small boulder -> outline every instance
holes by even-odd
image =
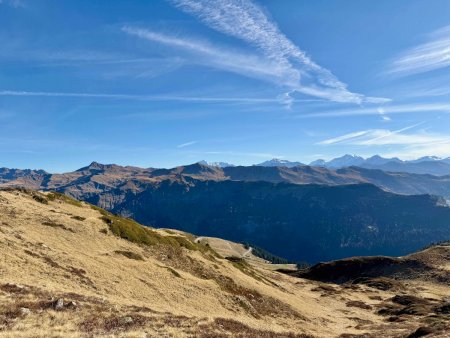
[[[119,323],[122,325],[128,325],[133,323],[134,321],[132,317],[128,316],[124,317],[123,317],[119,319]]]
[[[31,314],[31,310],[28,308],[23,307],[19,309],[19,312],[21,316],[27,316]]]
[[[54,309],[57,311],[63,310],[64,306],[64,300],[61,298],[57,299],[54,303]]]
[[[6,286],[14,289],[20,290],[24,290],[25,288],[26,287],[20,284],[8,283],[7,282]]]

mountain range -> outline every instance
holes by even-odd
[[[40,171],[1,169],[0,176],[3,187],[24,187],[40,190],[53,190],[99,206],[118,214],[133,218],[146,225],[162,228],[173,228],[204,235],[251,243],[293,261],[307,261],[311,263],[354,255],[382,254],[403,255],[418,249],[430,243],[450,238],[450,210],[444,198],[435,195],[450,198],[450,177],[389,172],[353,167],[334,170],[322,167],[296,166],[291,168],[283,167],[243,166],[222,168],[199,163],[167,169],[142,168],[94,163],[73,172],[61,174],[52,174]]]
[[[355,166],[370,169],[377,169],[394,172],[402,172],[422,174],[441,175],[450,175],[450,158],[441,158],[434,156],[428,156],[413,160],[401,160],[397,158],[384,158],[378,155],[373,156],[368,158],[364,158],[359,156],[347,154],[343,156],[326,161],[322,159],[316,160],[310,163],[309,166],[322,167],[333,169],[337,169]],[[303,165],[299,162],[292,162],[285,160],[274,159],[256,165],[261,166],[280,166],[291,167],[299,165]]]
[[[332,169],[339,169],[349,167],[357,167],[369,169],[377,169],[392,172],[400,172],[422,174],[427,174],[441,176],[450,175],[450,158],[441,158],[434,156],[427,156],[412,160],[401,160],[397,158],[384,158],[378,155],[373,156],[368,158],[364,158],[359,156],[346,154],[346,155],[326,161],[327,160],[319,159],[311,162],[308,166],[321,167]],[[283,167],[292,168],[298,166],[305,166],[302,162],[274,158],[257,164],[253,166],[272,167]],[[200,161],[199,163],[223,168],[230,167],[235,167],[236,165],[225,162],[213,162],[209,163],[205,161]]]
[[[388,172],[378,169],[369,169],[358,167],[348,167],[337,169],[301,165],[289,168],[284,166],[229,166],[221,167],[200,162],[189,165],[166,169],[144,168],[92,162],[91,164],[75,171],[61,174],[53,174],[40,170],[27,170],[0,168],[0,186],[19,186],[34,189],[65,191],[75,197],[82,198],[77,192],[83,193],[90,192],[101,192],[108,189],[124,186],[134,192],[139,192],[146,184],[150,184],[167,179],[173,180],[190,179],[221,181],[227,180],[238,181],[264,181],[274,183],[281,183],[335,185],[369,183],[377,186],[387,191],[400,194],[428,194],[441,196],[450,200],[450,175],[445,176],[392,172]]]
[[[404,172],[421,174],[442,175],[450,175],[450,158],[440,158],[433,156],[424,157],[414,160],[405,161],[397,158],[386,158],[376,155],[365,159],[359,156],[351,155],[344,155],[344,156],[327,161],[321,160],[317,160],[310,163],[311,166],[317,166],[337,169],[352,166],[356,166],[371,169],[377,169],[394,172]]]
[[[392,172],[401,172],[421,174],[427,174],[441,176],[450,175],[450,158],[441,158],[434,156],[427,156],[412,160],[401,160],[398,158],[384,158],[378,155],[373,156],[368,158],[364,158],[360,156],[346,154],[346,155],[326,161],[327,160],[319,159],[311,162],[308,166],[321,167],[332,169],[339,169],[349,167],[359,167],[369,169],[377,169]],[[257,164],[254,166],[271,167],[283,167],[292,168],[298,166],[305,166],[302,162],[274,158]],[[199,163],[223,168],[237,166],[226,162],[213,162],[209,163],[205,161],[200,161]]]
[[[256,166],[271,167],[286,167],[291,168],[297,166],[304,165],[303,163],[299,162],[293,162],[291,161],[274,158],[274,159],[262,162],[263,163],[256,164]]]

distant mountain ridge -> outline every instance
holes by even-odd
[[[287,167],[289,168],[297,166],[304,165],[303,163],[299,162],[291,162],[291,161],[274,158],[271,160],[269,160],[255,165],[255,166],[272,167]]]
[[[18,169],[0,168],[0,185],[4,184],[8,184],[10,182],[21,182],[21,185],[26,186],[34,185],[34,182],[41,182],[45,180],[48,176],[52,175],[43,170],[23,169]]]
[[[59,190],[81,199],[84,193],[99,193],[119,188],[123,186],[134,193],[141,191],[145,186],[168,179],[172,181],[188,181],[192,179],[201,180],[223,181],[227,180],[238,181],[264,181],[274,183],[280,183],[338,185],[368,183],[373,184],[387,191],[402,194],[429,194],[441,196],[450,200],[450,175],[444,176],[437,176],[422,174],[388,172],[378,169],[369,169],[361,167],[346,167],[339,169],[333,169],[324,167],[303,165],[290,167],[282,166],[232,166],[222,167],[205,164],[200,162],[168,169],[144,168],[92,162],[91,164],[73,172],[58,174],[51,174],[41,170],[0,169],[0,186],[18,186],[42,190]]]
[[[203,160],[201,161],[197,162],[204,165],[208,165],[210,166],[222,168],[229,167],[234,167],[235,165],[230,163],[224,162],[208,162]]]
[[[322,160],[317,160],[310,163],[311,166],[316,166],[334,169],[338,169],[346,167],[355,166],[370,169],[377,169],[394,172],[403,172],[419,174],[428,174],[441,176],[450,174],[450,158],[441,158],[434,156],[428,156],[413,160],[406,161],[395,158],[384,158],[378,155],[373,156],[365,159],[359,156],[349,154],[328,161]]]
[[[340,157],[335,158],[328,161],[320,159],[310,162],[308,166],[323,167],[331,169],[339,169],[347,167],[359,167],[369,169],[377,169],[394,172],[402,172],[420,174],[427,174],[439,176],[450,175],[450,157],[446,158],[440,158],[436,156],[427,156],[412,160],[402,160],[398,158],[386,158],[376,155],[366,158],[360,156],[347,154]],[[283,167],[292,168],[298,166],[304,166],[303,162],[286,160],[275,158],[256,164],[253,166],[274,167]],[[203,164],[208,164],[224,168],[234,166],[232,164],[220,162],[214,163],[209,163],[202,161]]]

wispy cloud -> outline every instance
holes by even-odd
[[[383,107],[379,106],[381,107],[378,107],[377,111],[379,114],[382,120],[386,122],[391,121],[391,119],[386,113],[386,112]]]
[[[125,32],[150,40],[190,50],[208,56],[211,64],[248,76],[268,78],[282,85],[286,91],[281,97],[283,103],[289,105],[293,103],[290,98],[295,92],[338,102],[350,102],[354,103],[371,102],[376,103],[385,102],[386,99],[366,97],[348,90],[347,85],[340,81],[328,70],[318,65],[279,30],[276,24],[269,19],[261,8],[250,0],[220,0],[216,1],[202,0],[172,0],[173,5],[197,17],[211,28],[244,41],[250,45],[257,48],[263,57],[250,56],[218,48],[190,39],[183,39],[167,36],[140,28],[124,27]]]
[[[405,158],[415,158],[432,154],[433,155],[445,157],[450,155],[450,136],[435,133],[431,133],[421,130],[414,132],[407,132],[425,123],[424,122],[396,130],[378,129],[372,129],[354,132],[321,141],[317,144],[327,146],[338,145],[368,147],[380,147],[381,152],[386,152],[382,155],[389,156],[393,156]],[[386,153],[387,146],[393,146],[399,149],[394,152]]]
[[[70,97],[83,98],[106,99],[138,100],[147,101],[171,101],[194,102],[206,102],[239,103],[275,103],[280,101],[276,98],[272,99],[268,98],[230,97],[214,97],[192,96],[162,95],[140,95],[118,94],[88,93],[62,92],[46,92],[24,91],[2,90],[4,91],[0,91],[0,96],[13,96],[44,97]]]
[[[287,84],[293,86],[296,82],[290,78],[291,73],[284,68],[273,62],[257,55],[235,51],[228,48],[219,47],[209,43],[191,38],[182,38],[167,35],[141,28],[126,26],[121,29],[127,33],[144,39],[188,51],[196,54],[196,58],[191,61],[230,72],[238,73],[245,76],[274,82],[280,85]]]
[[[406,146],[399,150],[395,151],[385,151],[380,154],[383,156],[389,158],[396,157],[406,159],[415,159],[426,156],[437,156],[443,158],[450,157],[450,140],[445,141],[433,143]]]
[[[430,142],[449,141],[450,138],[423,133],[404,134],[404,132],[424,124],[424,122],[419,123],[396,130],[378,129],[372,129],[354,132],[319,142],[320,145],[329,145],[341,143],[341,144],[360,145],[406,145],[428,143]]]
[[[405,82],[404,80],[402,83],[401,88],[395,89],[394,88],[397,99],[406,100],[428,98],[433,99],[448,96],[450,97],[450,87],[447,72],[439,72],[441,75],[435,74],[432,76],[426,78],[420,77],[419,79]]]
[[[98,79],[100,77],[108,79],[118,77],[147,78],[154,77],[174,71],[184,65],[184,60],[179,57],[136,57],[133,55],[99,50],[67,49],[56,49],[52,47],[46,48],[42,46],[35,46],[17,41],[9,41],[0,37],[0,43],[4,48],[0,49],[0,57],[1,61],[11,62],[22,62],[24,67],[33,69],[40,68],[46,68],[51,69],[72,67],[77,69],[77,73],[81,73],[93,76]]]
[[[199,142],[197,141],[191,141],[189,142],[188,142],[177,145],[177,148],[182,148],[190,146],[195,144]]]
[[[417,104],[407,104],[389,105],[381,107],[352,108],[333,110],[325,110],[307,114],[303,113],[295,116],[297,118],[321,118],[334,117],[353,116],[376,115],[386,116],[388,114],[417,113],[439,112],[446,113],[450,113],[450,103],[421,103]],[[379,112],[381,108],[383,112]]]
[[[328,139],[325,140],[318,143],[318,144],[323,145],[329,145],[334,144],[347,142],[353,140],[358,139],[371,133],[374,130],[366,130],[362,131],[358,131],[346,134],[336,137]]]
[[[390,73],[400,75],[407,75],[426,72],[450,66],[450,26],[447,26],[429,35],[428,41],[420,45],[406,51],[393,61],[388,71]]]
[[[23,1],[21,0],[0,0],[0,5],[4,4],[16,8],[23,7],[25,6]]]

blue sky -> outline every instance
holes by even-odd
[[[66,1],[36,0],[0,0],[0,166],[65,171],[76,169],[92,161],[152,167],[168,167],[205,160],[249,165],[275,157],[306,162],[319,158],[327,159],[348,153],[364,156],[378,154],[409,159],[427,155],[450,157],[450,1],[386,0],[382,1],[362,0],[333,1],[329,0],[216,0],[88,0]]]

